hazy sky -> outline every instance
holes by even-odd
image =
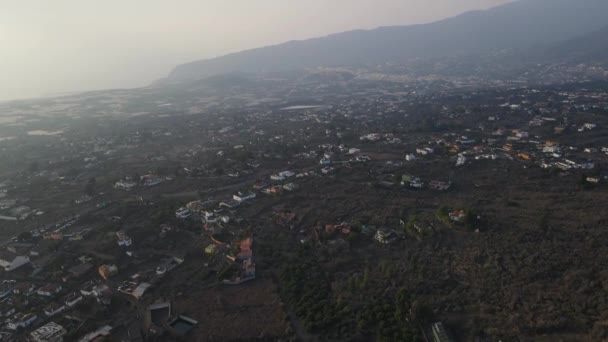
[[[235,51],[296,39],[304,39],[354,29],[428,22],[455,15],[468,10],[492,7],[509,0],[0,0],[0,99],[32,97],[70,91],[143,86],[166,75],[177,64],[216,56]]]

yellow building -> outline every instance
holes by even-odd
[[[209,244],[205,249],[205,253],[208,254],[214,254],[216,250],[217,246],[214,244]]]
[[[529,160],[532,158],[527,154],[523,153],[519,153],[517,156],[521,159],[525,160]]]

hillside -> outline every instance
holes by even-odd
[[[551,59],[575,63],[593,62],[608,63],[608,26],[605,26],[604,28],[579,37],[574,38],[558,44],[546,50],[546,57]]]
[[[304,41],[293,41],[282,44],[245,51],[216,58],[180,65],[171,72],[168,81],[195,79],[231,72],[273,72],[323,66],[362,65],[379,64],[387,62],[399,62],[416,58],[438,58],[446,56],[458,56],[477,55],[494,51],[516,50],[520,51],[541,46],[550,46],[561,41],[567,41],[597,30],[608,24],[608,0],[522,0],[484,11],[470,12],[438,22],[421,25],[385,27],[372,30],[352,31]]]

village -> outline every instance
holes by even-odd
[[[0,267],[0,340],[65,341],[97,341],[104,337],[126,341],[159,340],[307,339],[323,328],[332,338],[366,339],[374,330],[387,339],[429,338],[446,330],[464,340],[486,337],[499,339],[561,328],[582,335],[602,330],[600,309],[608,303],[606,295],[580,303],[580,297],[566,298],[565,289],[585,293],[608,286],[603,270],[597,273],[608,256],[602,249],[582,251],[584,242],[605,238],[608,168],[608,91],[604,84],[504,87],[459,87],[436,81],[419,81],[406,84],[374,80],[345,81],[340,78],[291,84],[235,85],[217,92],[211,88],[189,90],[183,95],[119,91],[16,104],[1,109],[17,120],[0,128]],[[567,274],[567,283],[547,284],[535,278],[535,274]],[[531,289],[542,286],[561,299],[535,298]],[[490,292],[488,283],[503,283],[500,294]],[[591,254],[594,262],[584,267],[580,261]],[[38,114],[45,109],[60,116],[53,118]],[[508,257],[516,243],[522,250]],[[32,111],[38,119],[20,117]]]

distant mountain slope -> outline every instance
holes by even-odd
[[[599,29],[608,24],[608,0],[522,0],[488,10],[471,12],[430,24],[407,26],[384,27],[367,31],[352,31],[304,41],[293,41],[278,45],[250,50],[221,57],[180,65],[171,72],[168,81],[195,79],[231,72],[271,72],[322,66],[377,64],[388,62],[397,62],[413,58],[420,58],[478,54],[495,50],[523,50],[541,45],[549,46],[560,41],[571,39]]]
[[[576,38],[570,39],[555,45],[545,51],[545,55],[546,59],[577,63],[599,62],[608,64],[608,25],[601,29]]]

